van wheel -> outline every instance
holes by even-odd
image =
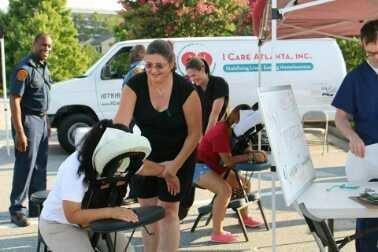
[[[95,124],[96,120],[89,116],[84,114],[73,114],[64,118],[61,122],[58,127],[58,138],[59,142],[62,147],[66,152],[71,153],[75,151],[75,147],[74,134],[76,129],[80,127],[89,127]]]

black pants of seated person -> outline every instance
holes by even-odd
[[[356,251],[359,252],[378,252],[378,231],[375,231],[363,236],[355,240],[356,247]],[[370,230],[378,227],[378,218],[362,218],[356,220],[356,231],[357,235],[360,233],[368,232]],[[373,179],[369,181],[372,182],[378,182],[378,179]]]

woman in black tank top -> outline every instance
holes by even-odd
[[[165,169],[161,177],[136,177],[132,183],[132,191],[137,195],[140,205],[162,205],[165,209],[165,218],[157,224],[151,225],[153,236],[143,234],[144,247],[145,251],[177,251],[180,240],[178,213],[179,202],[183,193],[190,189],[195,164],[194,151],[201,135],[201,106],[199,97],[192,85],[183,78],[175,73],[175,57],[171,43],[161,40],[155,40],[148,46],[145,58],[145,73],[138,74],[128,81],[128,86],[124,87],[119,108],[114,121],[128,126],[133,118],[143,134],[151,142],[152,152],[143,165],[153,167],[164,165]],[[179,180],[179,188],[176,183],[177,176]],[[158,234],[164,232],[163,236]]]

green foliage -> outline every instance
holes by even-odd
[[[361,46],[360,40],[358,38],[354,38],[351,40],[346,40],[338,39],[337,42],[343,54],[346,64],[348,72],[363,62],[365,58],[365,54]]]
[[[250,19],[248,16],[248,6],[243,6],[233,0],[211,0],[207,1],[201,0],[163,0],[159,1],[147,0],[123,0],[122,3],[126,10],[123,14],[124,22],[115,29],[116,35],[119,40],[146,38],[173,37],[200,36],[220,36],[243,35],[250,34]]]
[[[77,31],[74,26],[72,18],[71,12],[65,8],[66,0],[9,0],[9,6],[8,13],[0,15],[0,26],[4,27],[5,31],[5,45],[6,55],[7,75],[9,80],[11,70],[17,62],[27,55],[31,48],[35,35],[42,31],[51,34],[53,41],[53,51],[48,61],[50,70],[54,81],[66,79],[83,73],[96,55],[90,54],[90,50],[80,45],[77,36]]]
[[[96,13],[88,14],[78,13],[74,13],[73,18],[75,26],[78,32],[79,39],[81,42],[86,41],[97,36],[109,37],[113,36],[113,30],[116,25],[122,22],[122,18],[117,15],[109,15]]]
[[[95,47],[91,45],[85,44],[86,45],[82,45],[82,49],[84,54],[87,55],[88,59],[88,66],[85,70],[90,66],[94,64],[101,56],[101,54],[97,51]]]

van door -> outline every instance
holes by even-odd
[[[97,99],[100,110],[104,118],[113,118],[118,108],[119,103],[121,95],[122,89],[123,78],[127,72],[129,68],[130,62],[130,54],[131,46],[124,46],[109,59],[102,68],[100,76],[97,80],[96,91]]]

